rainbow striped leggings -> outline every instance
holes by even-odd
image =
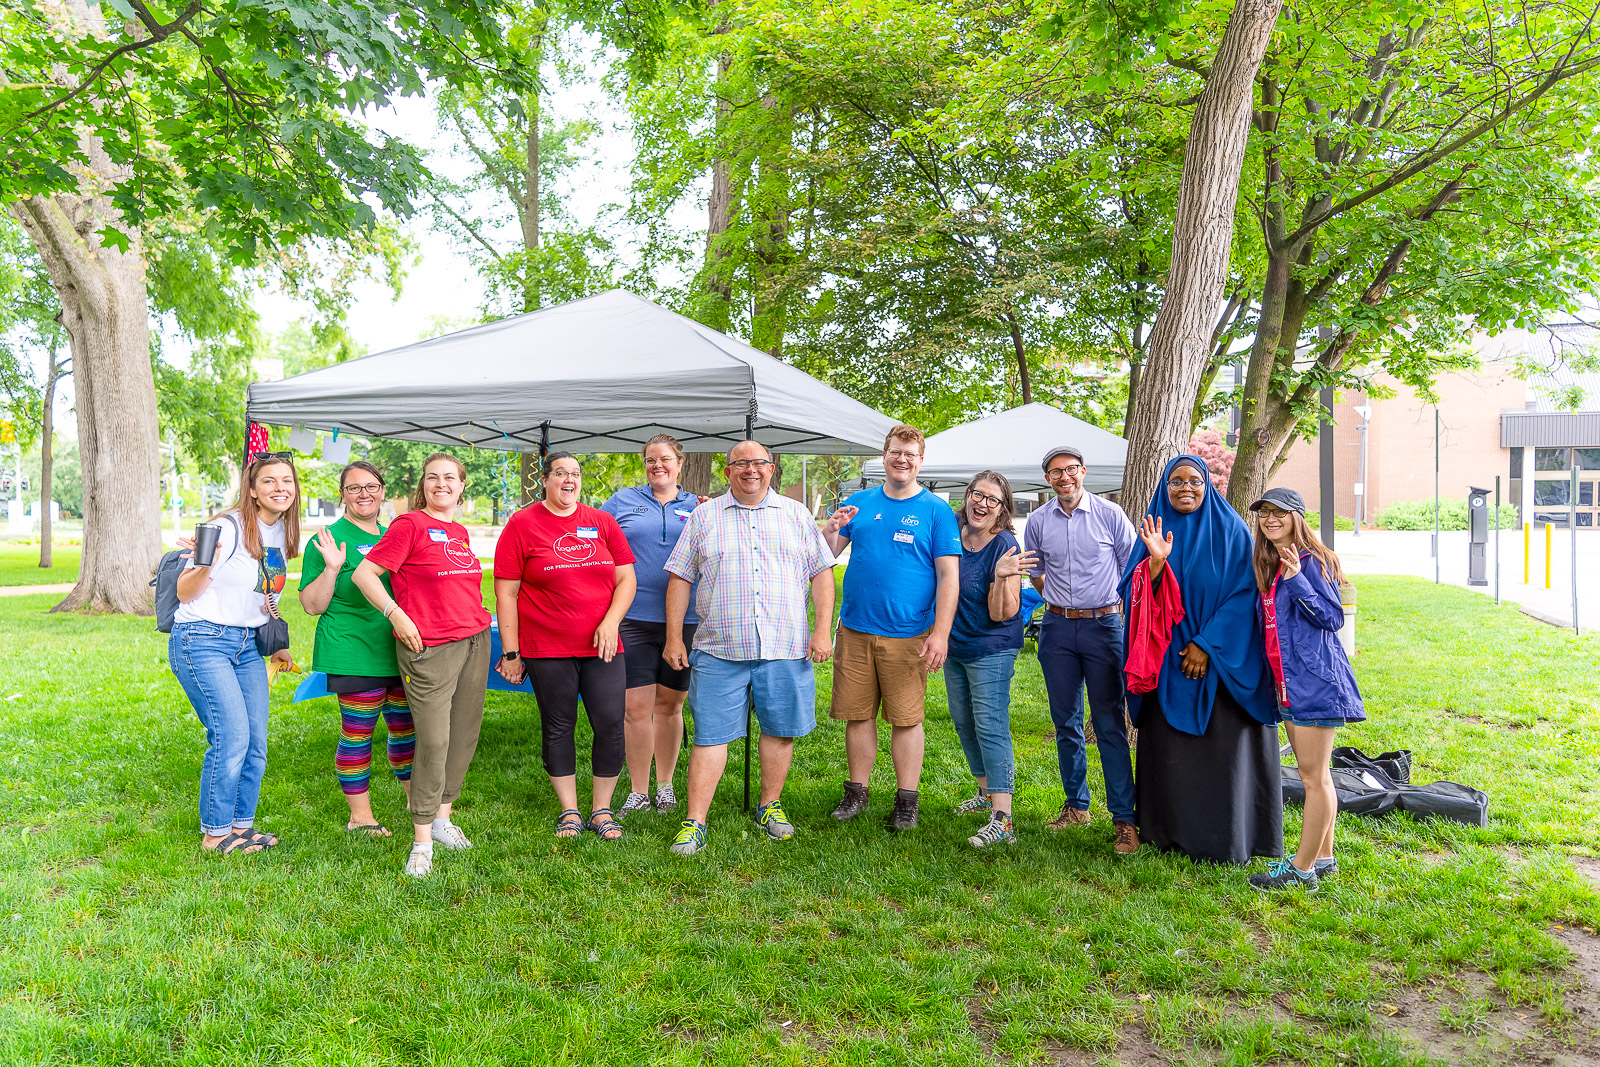
[[[410,780],[415,744],[415,736],[412,718],[403,686],[396,686],[338,695],[341,718],[341,734],[335,756],[336,772],[343,792],[347,794],[365,793],[369,790],[372,740],[378,716],[382,713],[387,729],[387,758],[398,781],[405,782]]]

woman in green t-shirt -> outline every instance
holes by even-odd
[[[385,480],[377,468],[365,461],[354,461],[342,470],[339,487],[345,515],[322,531],[306,546],[299,599],[307,614],[320,615],[314,646],[313,669],[326,673],[328,691],[338,697],[342,732],[335,754],[335,771],[351,812],[346,830],[383,838],[391,835],[372,813],[369,790],[372,739],[379,714],[387,725],[387,755],[390,766],[408,797],[415,742],[414,728],[397,662],[392,627],[352,583],[351,574],[385,530],[376,520],[383,500]]]

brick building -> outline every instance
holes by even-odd
[[[1447,374],[1437,380],[1439,492],[1444,498],[1465,498],[1470,485],[1491,488],[1499,474],[1505,502],[1519,506],[1525,519],[1565,526],[1572,466],[1579,466],[1578,527],[1600,527],[1600,374],[1574,370],[1573,355],[1600,348],[1600,330],[1579,322],[1563,320],[1535,333],[1517,331],[1475,338],[1479,370]],[[1369,523],[1390,503],[1433,498],[1435,459],[1435,407],[1390,379],[1395,397],[1377,400],[1358,392],[1344,393],[1334,409],[1335,513],[1346,518],[1357,515],[1356,487],[1361,481],[1361,405],[1371,406],[1367,429],[1366,518]],[[1316,441],[1299,441],[1272,482],[1301,490],[1313,514],[1320,508],[1319,452]]]

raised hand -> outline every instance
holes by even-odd
[[[336,542],[327,528],[322,528],[314,538],[314,542],[323,558],[326,569],[330,570],[336,573],[341,569],[346,555],[346,547]]]
[[[826,535],[837,534],[842,527],[847,524],[857,515],[859,510],[857,507],[845,505],[838,508],[831,514],[822,531]]]
[[[1152,560],[1164,564],[1172,551],[1173,535],[1169,530],[1163,537],[1161,517],[1147,515],[1141,521],[1138,532]]]
[[[1285,579],[1290,579],[1294,577],[1300,572],[1301,568],[1298,546],[1291,544],[1286,546],[1282,545],[1276,546],[1280,561],[1280,576]]]
[[[1032,550],[1023,552],[1014,547],[1006,550],[996,561],[994,577],[998,579],[1021,575],[1030,577],[1039,563],[1037,553]]]

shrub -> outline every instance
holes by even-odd
[[[1203,429],[1193,435],[1188,444],[1188,453],[1197,456],[1206,462],[1210,472],[1210,480],[1214,489],[1221,494],[1226,494],[1236,456],[1235,451],[1226,447],[1224,436],[1215,430]]]
[[[1432,531],[1434,527],[1434,502],[1431,497],[1421,500],[1395,502],[1379,512],[1373,521],[1373,525],[1388,530]],[[1469,528],[1467,499],[1443,497],[1439,503],[1439,529],[1450,531],[1461,531]],[[1501,504],[1500,528],[1515,528],[1518,524],[1517,508],[1508,504]],[[1491,514],[1490,519],[1492,529],[1493,518]]]

